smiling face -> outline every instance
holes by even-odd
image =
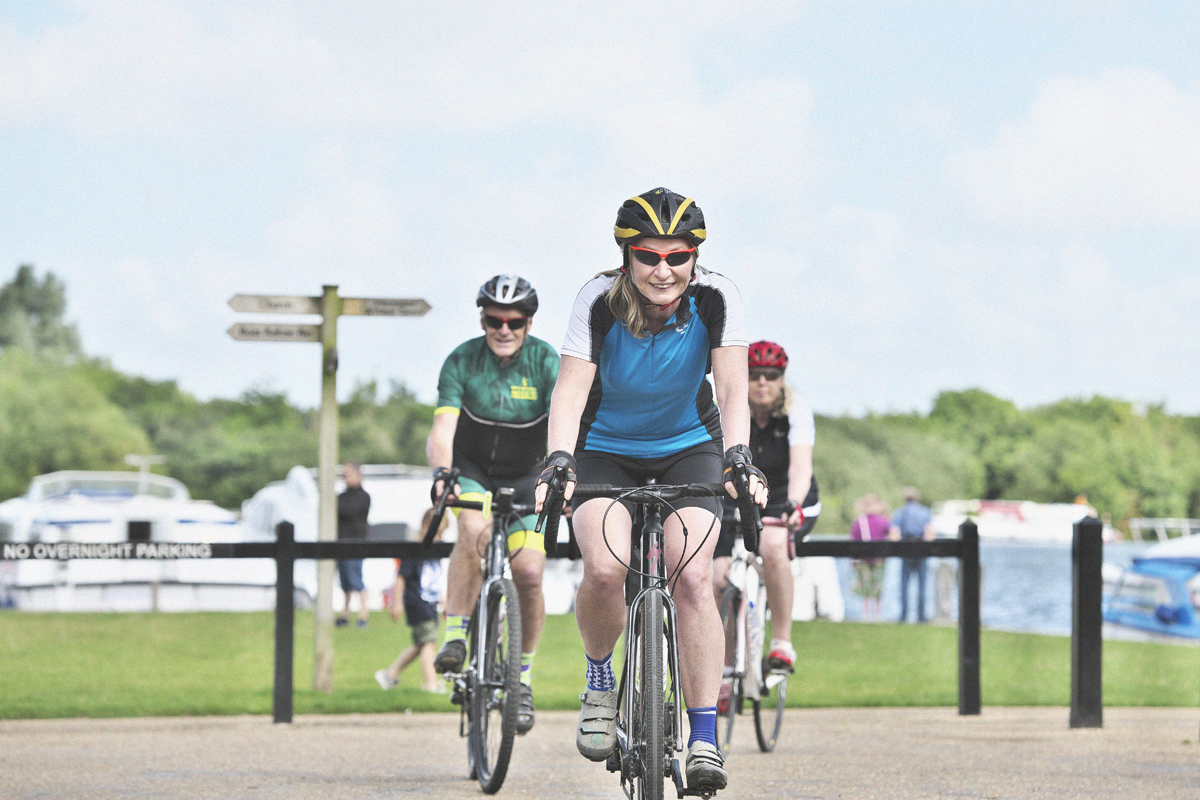
[[[521,312],[512,307],[484,306],[481,315],[481,325],[485,334],[487,346],[501,360],[511,358],[519,352],[532,325],[532,319],[527,317]],[[496,320],[518,320],[523,321],[523,325],[515,330],[507,323],[498,328],[493,327]]]
[[[696,255],[692,246],[685,238],[643,238],[631,246],[630,273],[635,288],[650,302],[661,307],[672,303],[684,294],[690,282],[696,262]],[[687,253],[686,259],[678,266],[671,266],[666,259],[673,253],[679,254],[674,261]],[[644,263],[642,259],[656,260],[654,264]]]

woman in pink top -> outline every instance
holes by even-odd
[[[862,597],[863,605],[862,620],[879,620],[881,616],[881,604],[884,570],[884,559],[865,559],[854,562],[855,573],[851,588],[854,593]],[[889,526],[888,507],[877,494],[868,494],[855,502],[856,517],[851,526],[851,536],[852,540],[873,541],[887,539]]]

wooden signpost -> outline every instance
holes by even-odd
[[[229,300],[230,307],[239,312],[299,314],[321,314],[321,324],[270,323],[252,322],[234,324],[227,330],[230,336],[239,341],[318,342],[322,345],[321,400],[318,425],[318,482],[319,494],[318,541],[336,540],[336,498],[334,491],[337,460],[338,423],[336,393],[337,349],[337,318],[341,315],[392,316],[422,316],[431,309],[424,299],[400,298],[340,298],[335,285],[325,285],[320,297],[261,295],[236,295]],[[321,559],[318,563],[318,582],[314,613],[314,662],[313,685],[315,690],[327,692],[332,690],[333,649],[332,644],[333,611],[332,594],[334,562]]]

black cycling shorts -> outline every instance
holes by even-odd
[[[614,486],[633,487],[642,485],[650,478],[663,485],[672,485],[692,483],[721,484],[723,465],[723,453],[718,442],[706,442],[667,456],[656,458],[639,458],[588,450],[577,451],[576,456],[578,482],[582,484],[609,484]],[[694,507],[702,508],[719,517],[722,509],[721,495],[713,497],[685,498],[672,504],[673,508]],[[622,501],[633,518],[636,504]]]

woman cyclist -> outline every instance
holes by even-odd
[[[820,510],[817,485],[812,466],[815,427],[812,412],[802,398],[794,397],[783,379],[789,358],[783,347],[771,341],[757,341],[748,347],[749,403],[751,418],[749,441],[755,464],[766,476],[770,490],[765,515],[786,519],[788,528],[765,527],[761,534],[758,551],[763,561],[764,577],[772,623],[772,639],[767,660],[771,668],[792,671],[796,655],[791,640],[791,626],[794,582],[790,558],[789,537],[799,541],[813,528]],[[733,505],[727,502],[721,533],[714,555],[714,584],[718,593],[726,586],[734,539],[739,533]],[[723,681],[718,705],[721,713],[729,699],[729,684]],[[727,651],[727,663],[731,663],[732,653]]]
[[[747,448],[749,422],[742,309],[736,289],[727,278],[697,266],[697,249],[707,236],[702,212],[690,198],[659,188],[628,200],[619,208],[613,234],[624,258],[621,269],[602,273],[584,285],[575,302],[561,353],[562,361],[550,408],[548,466],[538,483],[548,480],[556,470],[567,470],[569,499],[575,481],[633,487],[653,478],[662,484],[721,483],[724,468],[737,459],[750,460]],[[689,787],[723,788],[728,780],[715,738],[716,704],[721,675],[722,631],[712,591],[711,557],[716,540],[721,500],[710,498],[681,501],[664,521],[667,575],[684,565],[671,589],[678,615],[682,687],[691,729],[685,773]],[[617,691],[610,657],[626,622],[624,589],[633,523],[629,506],[610,507],[609,500],[590,500],[573,509],[574,529],[584,564],[584,576],[576,596],[576,616],[585,648],[587,681],[577,733],[577,748],[588,759],[602,762],[616,746]],[[761,506],[766,501],[766,485],[751,467],[750,493]],[[538,485],[539,503],[544,501],[547,486]]]

